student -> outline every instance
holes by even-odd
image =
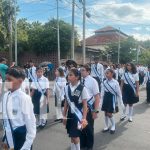
[[[81,130],[85,128],[87,124],[86,118],[87,112],[87,100],[89,97],[86,88],[80,83],[80,79],[81,77],[80,72],[76,69],[71,69],[69,72],[68,77],[69,83],[65,88],[65,95],[66,99],[65,102],[63,116],[64,114],[63,124],[66,125],[67,133],[68,133],[70,138],[71,138],[71,150],[80,150],[80,139],[79,139],[81,132]],[[67,118],[69,119],[66,119]]]
[[[94,64],[91,64],[91,76],[95,78],[98,83],[99,87],[100,90],[102,88],[100,87],[101,85],[102,80],[103,82],[104,74],[104,70],[103,65],[99,63],[99,59],[100,58],[96,57],[94,59]]]
[[[113,80],[114,72],[115,71],[111,69],[107,69],[106,74],[106,80],[103,82],[102,87],[101,97],[102,99],[102,111],[104,111],[105,119],[105,127],[103,131],[103,133],[109,132],[110,130],[110,134],[114,134],[116,129],[115,120],[113,116],[113,113],[117,113],[118,111],[118,102],[120,102],[121,106],[124,107],[123,101],[122,100],[122,96],[120,88],[118,81],[117,82],[114,78]],[[109,125],[109,120],[111,124],[111,128]]]
[[[6,150],[10,149],[11,150],[31,150],[32,145],[35,137],[36,135],[36,122],[35,117],[33,111],[33,107],[32,102],[30,96],[27,95],[23,92],[22,92],[20,88],[23,81],[25,77],[24,72],[20,69],[13,68],[13,69],[8,70],[6,78],[7,83],[11,84],[8,88],[9,90],[4,95],[2,107],[3,112],[3,124],[4,128],[3,147]]]
[[[62,109],[64,101],[64,89],[66,85],[67,82],[64,74],[64,70],[61,68],[57,68],[55,72],[56,78],[55,80],[53,92],[55,96],[55,100],[56,116],[56,120],[54,121],[58,121],[63,119]]]
[[[86,150],[90,150],[93,149],[94,141],[94,121],[98,116],[99,111],[100,97],[99,87],[97,82],[94,78],[90,76],[91,70],[90,66],[87,64],[83,66],[82,65],[81,72],[81,76],[83,77],[82,82],[83,84],[86,88],[88,92],[90,98],[89,98],[87,102],[88,106],[88,111],[87,118],[88,124],[86,128],[82,130],[81,137],[80,135],[81,147],[82,149],[86,148]]]
[[[36,78],[37,78],[36,73],[36,67],[35,67],[33,62],[32,61],[31,59],[29,63],[30,67],[28,70],[28,78],[30,82],[35,82]]]
[[[6,65],[7,61],[8,60],[4,58],[0,58],[0,73],[2,77],[3,82],[4,82],[6,77],[6,73],[8,69],[8,66]]]
[[[146,74],[144,79],[144,83],[146,83],[146,87],[147,99],[146,99],[148,104],[149,102],[150,104],[150,64],[148,67],[148,70]]]
[[[132,115],[133,117],[133,104],[137,103],[138,101],[139,103],[139,76],[136,69],[135,65],[131,63],[127,63],[125,68],[125,72],[123,76],[122,75],[121,84],[121,88],[123,97],[123,101],[125,105],[125,109],[123,110],[123,114],[121,118],[121,122],[122,121],[126,118],[126,106],[129,105],[129,111],[128,118],[129,116],[128,121],[131,122],[133,121]]]
[[[42,67],[38,67],[36,70],[36,73],[37,77],[36,82],[32,82],[31,87],[32,91],[31,89],[31,94],[32,100],[34,107],[34,112],[37,118],[37,127],[41,127],[42,128],[46,126],[47,122],[47,113],[49,113],[49,104],[48,106],[49,102],[50,95],[49,86],[49,82],[47,78],[43,76],[43,69]]]

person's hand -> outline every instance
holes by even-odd
[[[93,112],[92,115],[92,117],[94,120],[98,118],[98,113]]]
[[[87,120],[86,119],[82,119],[81,124],[82,129],[84,129],[88,124]]]
[[[63,117],[63,125],[66,126],[67,122],[67,118],[65,117]]]

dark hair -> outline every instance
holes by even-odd
[[[64,77],[64,70],[61,68],[57,68],[58,71],[61,77]]]
[[[66,66],[69,68],[71,68],[71,66],[77,68],[77,63],[73,60],[67,60],[66,62]]]
[[[18,67],[14,68],[10,68],[7,72],[6,74],[11,76],[17,79],[21,78],[22,79],[24,80],[26,75],[25,74],[24,70]]]
[[[0,62],[7,61],[7,59],[5,58],[0,58]]]
[[[113,74],[113,78],[116,79],[116,74],[114,70],[112,69],[107,69],[106,72],[108,71]]]
[[[91,73],[91,68],[89,64],[84,64],[86,65],[81,66],[86,69],[87,72]]]
[[[127,66],[129,64],[131,65],[131,70],[132,74],[136,74],[137,72],[136,66],[132,63],[128,63],[127,63],[125,67],[125,72],[127,72],[128,71]]]
[[[150,63],[148,66],[148,69],[150,69]]]
[[[36,69],[36,73],[38,70],[43,70],[43,71],[45,70],[41,67],[37,67]]]
[[[94,61],[99,61],[99,57],[94,57]]]
[[[78,77],[78,80],[81,80],[81,74],[79,70],[75,68],[73,68],[69,71],[75,75],[75,77]]]

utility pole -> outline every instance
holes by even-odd
[[[75,11],[75,0],[72,0],[72,30],[71,43],[71,59],[74,60],[74,53],[75,43],[74,34],[75,30],[74,32],[74,26],[76,25],[74,25]]]
[[[82,1],[83,5],[83,44],[82,42],[83,46],[83,64],[85,64],[86,58],[86,44],[85,35],[85,31],[86,25],[85,27],[86,23],[86,0],[84,0]]]
[[[140,44],[137,49],[137,56],[136,61],[138,65],[139,62],[139,56],[140,48]]]
[[[12,54],[12,0],[9,0],[9,10],[10,8],[9,13],[9,18],[8,22],[9,34],[9,56],[10,64],[11,64],[13,59]]]
[[[17,0],[14,0],[15,6],[14,5],[15,9],[15,63],[16,67],[18,64],[18,60],[17,56],[18,52],[17,47],[17,14],[16,10],[17,6]]]
[[[58,64],[60,67],[60,31],[59,18],[59,0],[57,0],[57,40],[58,44],[57,42],[58,46]]]
[[[120,26],[119,28],[119,34],[118,47],[118,65],[120,62]]]

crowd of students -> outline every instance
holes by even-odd
[[[103,133],[109,132],[111,134],[115,134],[116,130],[115,119],[114,115],[120,111],[120,121],[123,121],[127,118],[129,122],[133,122],[133,105],[139,102],[139,85],[143,85],[146,84],[147,102],[150,103],[150,66],[146,67],[142,66],[136,66],[132,63],[128,63],[124,65],[113,65],[115,64],[108,65],[99,63],[99,60],[96,56],[93,63],[78,66],[76,62],[72,60],[67,61],[55,70],[55,80],[53,90],[53,94],[55,98],[56,120],[54,121],[62,121],[66,128],[68,134],[71,139],[71,150],[92,150],[94,143],[94,123],[97,118],[100,111],[104,111],[104,121],[105,123]],[[6,61],[3,57],[0,61],[0,71],[2,79],[2,91],[5,92],[1,93],[2,107],[3,121],[4,132],[3,143],[2,145],[5,150],[9,149],[14,150],[31,150],[33,142],[36,136],[36,128],[42,129],[47,125],[47,114],[49,113],[50,93],[50,89],[49,80],[44,75],[44,71],[42,67],[35,67],[33,62],[31,60],[28,69],[22,69],[13,65],[9,69],[6,65]]]

